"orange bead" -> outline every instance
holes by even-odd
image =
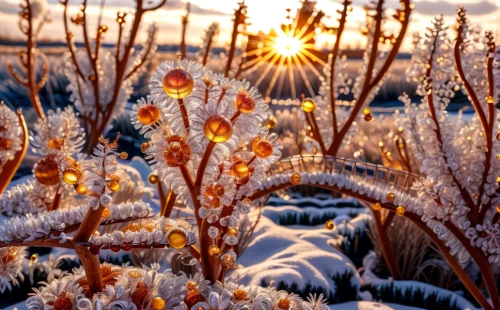
[[[0,150],[6,151],[4,150],[10,150],[12,146],[12,141],[10,139],[4,138],[0,138]]]
[[[67,168],[63,173],[63,180],[68,184],[73,185],[77,184],[82,176],[82,174],[80,170],[75,168]]]
[[[86,194],[88,189],[87,188],[84,184],[79,184],[76,188],[77,193],[80,194]]]
[[[374,204],[373,207],[374,210],[377,211],[381,209],[381,204],[377,202],[377,203]]]
[[[144,154],[149,147],[149,143],[147,142],[145,142],[141,144],[141,150]]]
[[[217,143],[221,143],[226,141],[231,138],[233,131],[231,121],[221,115],[213,115],[207,119],[204,125],[204,132],[207,138],[212,141]]]
[[[183,69],[178,68],[170,71],[163,77],[162,84],[163,88],[167,95],[173,98],[178,99],[182,99],[188,96],[192,91],[194,87],[194,81],[190,73]]]
[[[371,114],[366,114],[368,115],[364,115],[364,120],[368,122],[372,120],[373,118]]]
[[[231,236],[236,236],[238,234],[238,230],[236,228],[232,227],[228,229],[228,234]]]
[[[118,182],[116,181],[109,181],[108,183],[107,181],[107,186],[112,192],[116,192],[120,190],[120,186]]]
[[[155,184],[158,183],[159,179],[159,177],[157,175],[151,174],[148,179],[148,180],[151,184]]]
[[[296,173],[294,173],[290,178],[291,183],[295,185],[299,184],[301,180],[301,178],[300,174]]]
[[[232,166],[231,171],[233,175],[240,178],[244,178],[248,177],[250,172],[249,168],[247,164],[241,161],[236,163]]]
[[[333,230],[335,225],[334,224],[332,220],[328,220],[325,225],[328,230]]]
[[[155,123],[159,120],[160,115],[160,111],[159,108],[153,105],[145,105],[140,107],[137,113],[137,117],[139,121],[140,122],[145,125],[151,125]]]
[[[49,155],[44,158],[36,165],[35,170],[35,176],[39,183],[45,185],[49,186],[58,184],[60,180],[59,179],[59,170],[57,162],[54,159],[55,155]]]
[[[153,298],[151,305],[152,310],[163,310],[165,308],[166,302],[160,297],[158,296]]]
[[[57,150],[61,150],[64,145],[64,142],[65,140],[61,138],[52,138],[54,139],[50,139],[48,143],[49,148],[50,148]]]
[[[128,157],[128,153],[125,152],[121,152],[119,157],[122,159],[127,159]]]
[[[393,202],[394,201],[396,196],[395,195],[394,193],[390,192],[386,195],[386,198],[389,202]]]
[[[101,216],[103,217],[101,218],[108,218],[110,215],[111,214],[109,208],[104,208]]]
[[[185,232],[179,229],[175,229],[171,231],[170,231],[167,236],[167,240],[169,244],[172,248],[179,249],[184,247],[187,243],[187,237]]]
[[[406,210],[405,209],[403,206],[398,206],[396,209],[396,211],[397,215],[402,216],[404,215]]]
[[[264,122],[265,127],[268,129],[273,129],[275,126],[277,122],[276,118],[272,115],[271,114]]]
[[[246,114],[253,112],[256,106],[256,102],[255,101],[250,95],[245,92],[240,92],[236,97],[234,104],[234,107],[240,112]]]
[[[220,253],[220,248],[216,245],[211,245],[208,250],[208,251],[210,255],[215,257],[216,256]]]
[[[270,142],[263,140],[259,138],[255,138],[252,144],[252,150],[256,156],[262,158],[266,158],[272,155],[273,151],[273,148]]]

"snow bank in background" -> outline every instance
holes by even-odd
[[[343,303],[339,304],[329,305],[330,310],[417,310],[422,308],[418,308],[406,306],[391,304],[383,304],[375,302],[362,301],[358,302],[355,301],[351,302]]]
[[[265,214],[274,214],[276,207],[265,207],[263,216],[257,226],[248,246],[242,256],[237,261],[239,268],[232,272],[231,276],[238,278],[238,282],[244,285],[276,286],[281,283],[288,287],[296,286],[298,291],[303,291],[309,288],[316,288],[322,290],[327,294],[334,295],[337,289],[334,278],[347,274],[351,274],[350,285],[354,289],[358,290],[360,286],[360,279],[355,266],[350,259],[327,243],[333,233],[325,229],[318,229],[314,227],[294,227],[294,229],[277,225]],[[291,207],[282,207],[286,209]]]

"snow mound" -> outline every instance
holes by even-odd
[[[351,302],[343,303],[341,304],[329,305],[330,310],[416,310],[422,308],[418,308],[406,306],[391,304],[383,304],[375,302],[361,301],[358,302],[355,301]]]

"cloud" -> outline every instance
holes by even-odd
[[[437,2],[424,0],[425,1],[415,1],[415,11],[421,14],[426,15],[430,15],[434,16],[439,14],[450,15],[455,15],[457,9],[459,5],[457,3],[453,3],[442,1]],[[478,2],[463,4],[469,15],[482,15],[489,14],[496,11],[498,8],[496,4],[485,0],[483,0]]]

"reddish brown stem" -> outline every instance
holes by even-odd
[[[381,220],[381,212],[379,211],[373,210],[373,217],[375,222],[380,243],[379,243],[387,266],[391,275],[394,280],[401,280],[401,276],[398,263],[394,255],[394,251],[383,224]]]

